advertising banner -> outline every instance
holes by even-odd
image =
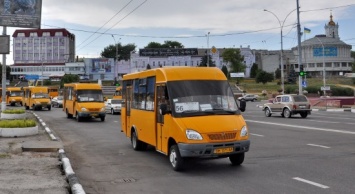
[[[337,47],[325,47],[324,50],[324,56],[327,57],[336,57],[337,55]],[[316,57],[322,57],[323,55],[323,48],[321,47],[319,48],[313,48],[313,56]]]
[[[33,28],[40,28],[41,26],[41,16],[42,0],[0,0],[0,26],[16,27]]]
[[[139,51],[139,55],[142,56],[187,56],[198,55],[198,49],[196,48],[157,48],[149,48],[145,49],[140,49]]]
[[[111,72],[112,70],[112,65],[110,60],[108,59],[93,59],[92,62],[92,73],[102,73],[102,74]]]

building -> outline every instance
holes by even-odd
[[[323,69],[325,72],[325,76],[342,76],[346,73],[351,72],[352,63],[354,60],[351,56],[351,52],[352,46],[347,44],[340,40],[339,33],[339,25],[334,22],[332,14],[331,13],[329,22],[325,26],[325,35],[317,35],[314,37],[306,40],[301,43],[302,57],[302,63],[307,74],[314,77],[318,77],[323,76]],[[297,58],[295,58],[293,63],[295,70],[299,72],[299,67]],[[298,47],[291,48],[295,56],[298,56]]]
[[[11,67],[11,73],[16,78],[29,74],[43,75],[45,77],[50,77],[53,75],[58,76],[58,72],[64,72],[65,62],[74,62],[75,58],[75,35],[64,29],[26,29],[24,30],[16,30],[13,35],[13,57],[14,63]]]

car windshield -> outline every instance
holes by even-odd
[[[58,95],[57,100],[63,100],[63,96],[59,96]]]
[[[80,102],[104,102],[103,95],[102,91],[100,90],[78,90],[77,95],[77,101]]]
[[[111,100],[111,104],[121,104],[122,100]]]
[[[306,96],[301,95],[297,95],[293,97],[294,101],[297,102],[307,102],[308,101],[306,97]]]
[[[186,81],[176,81],[168,82],[167,84],[169,92],[169,97],[173,105],[171,109],[175,117],[195,116],[215,114],[235,114],[240,113],[232,92],[229,85],[227,81],[207,80],[202,81],[198,80],[190,80]]]
[[[49,98],[49,94],[45,93],[36,93],[32,95],[32,98]]]
[[[10,95],[11,97],[15,97],[22,96],[23,92],[21,91],[11,91]]]

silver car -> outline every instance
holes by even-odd
[[[258,95],[252,94],[246,94],[243,96],[238,98],[238,101],[244,100],[247,101],[252,101],[252,102],[256,101],[259,97]]]
[[[112,115],[116,113],[121,113],[121,106],[122,100],[118,99],[109,99],[105,102],[105,106],[106,112],[110,112]]]
[[[54,97],[51,101],[51,105],[52,107],[56,107],[60,108],[63,107],[63,96],[58,96]]]

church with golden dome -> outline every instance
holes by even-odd
[[[302,62],[304,69],[307,73],[307,75],[314,77],[319,77],[323,76],[323,71],[325,71],[326,78],[327,77],[343,76],[346,73],[351,72],[352,68],[352,63],[354,60],[351,56],[351,52],[352,46],[347,44],[340,39],[339,32],[339,27],[338,23],[335,23],[332,14],[330,14],[329,22],[325,24],[325,34],[320,34],[306,40],[301,43],[302,58]],[[299,72],[298,58],[298,47],[293,47],[292,51],[295,57],[292,64],[296,72]]]

